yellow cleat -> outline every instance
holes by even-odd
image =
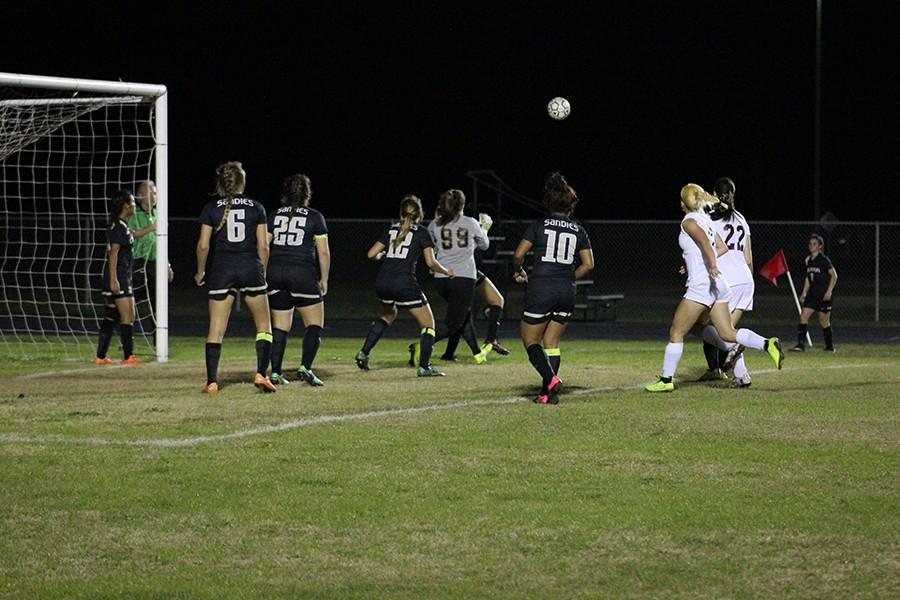
[[[765,349],[775,363],[777,369],[781,370],[782,368],[785,356],[778,337],[768,338],[765,345]]]
[[[675,387],[671,378],[667,383],[661,376],[656,382],[645,386],[645,390],[648,392],[658,393],[661,392],[670,392],[674,391]]]
[[[473,359],[476,364],[483,364],[487,362],[487,353],[483,350],[478,353],[473,355]]]

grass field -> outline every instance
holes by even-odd
[[[327,339],[316,368],[328,387],[287,386],[274,395],[259,395],[246,383],[253,369],[252,340],[227,340],[222,367],[224,389],[217,397],[203,397],[202,340],[175,339],[170,364],[88,369],[66,362],[40,377],[43,361],[0,361],[0,597],[360,597],[898,597],[900,586],[900,347],[841,345],[839,354],[791,354],[780,373],[762,353],[747,356],[754,383],[749,391],[685,382],[673,395],[651,396],[638,389],[658,372],[664,342],[571,342],[564,345],[562,374],[569,390],[556,408],[530,404],[535,376],[521,350],[482,366],[452,363],[443,379],[418,380],[405,366],[404,343],[387,339],[377,348],[372,372],[358,372],[352,360],[359,340]],[[689,344],[678,379],[687,381],[701,372],[702,352]]]

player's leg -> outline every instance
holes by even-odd
[[[665,348],[662,373],[657,382],[646,386],[646,390],[652,392],[665,392],[674,390],[674,377],[683,352],[684,337],[708,308],[704,305],[692,300],[682,299],[675,311],[669,333],[669,341]]]
[[[824,350],[828,352],[835,352],[833,344],[833,335],[830,318],[831,314],[831,307],[829,302],[827,305],[820,307],[823,309],[817,312],[819,323],[823,332],[825,346]]]
[[[382,300],[379,304],[379,317],[374,320],[370,327],[361,350],[357,353],[356,358],[357,366],[363,370],[369,370],[369,364],[370,360],[369,355],[384,333],[392,324],[396,318],[397,314],[397,309],[393,301]]]
[[[702,340],[703,349],[708,369],[696,380],[699,382],[714,381],[727,379],[727,375],[721,369],[727,351],[724,351],[714,342],[706,340],[710,335],[706,330],[707,326],[714,331],[708,313],[701,316],[697,323],[694,327],[694,331]]]
[[[312,366],[318,352],[321,342],[321,333],[324,323],[324,317],[325,313],[324,302],[321,301],[311,305],[298,307],[297,311],[303,321],[305,328],[302,348],[301,363],[298,369],[298,379],[305,381],[312,386],[321,386],[325,384],[313,373]]]
[[[490,350],[484,351],[479,345],[476,338],[467,329],[467,325],[470,321],[471,315],[471,308],[474,294],[475,280],[467,278],[454,278],[452,282],[452,291],[449,298],[447,323],[450,332],[462,335],[470,349],[476,363],[484,363]]]
[[[546,354],[555,374],[559,375],[561,362],[561,352],[560,345],[561,339],[567,327],[567,323],[551,320],[544,333],[542,340],[542,344]]]
[[[434,331],[435,323],[433,314],[429,305],[426,303],[423,305],[415,307],[409,309],[410,313],[418,323],[420,330],[419,345],[418,368],[418,377],[442,376],[445,374],[430,365],[430,361],[433,348],[435,329]]]
[[[271,378],[272,382],[278,385],[283,385],[288,383],[283,374],[283,361],[289,335],[292,328],[294,309],[289,300],[285,298],[286,292],[282,291],[269,295],[272,325],[272,335]]]
[[[125,296],[114,299],[119,318],[120,337],[124,355],[123,364],[133,364],[137,362],[137,358],[134,354],[133,327],[134,319],[134,298],[131,296]]]
[[[808,324],[810,317],[816,312],[815,308],[804,306],[800,315],[799,322],[797,328],[797,345],[790,350],[804,352],[806,348],[806,341],[808,330]]]
[[[254,385],[260,390],[267,393],[277,391],[267,376],[271,356],[273,336],[272,335],[271,316],[268,298],[265,292],[265,285],[261,290],[245,290],[245,302],[255,323],[256,333],[256,345],[257,367],[254,379]]]
[[[544,333],[548,326],[549,316],[529,317],[525,315],[521,323],[521,336],[522,342],[528,356],[529,361],[541,377],[541,387],[537,403],[547,403],[547,394],[548,388],[556,375],[551,365],[542,344]]]
[[[101,322],[99,330],[97,351],[95,360],[95,364],[109,364],[113,362],[107,355],[109,346],[113,335],[115,326],[119,319],[119,313],[114,300],[111,296],[104,294],[105,305],[104,316]]]
[[[208,303],[210,321],[205,351],[205,360],[207,375],[207,382],[203,389],[203,393],[214,393],[218,391],[217,375],[219,362],[221,354],[222,341],[227,327],[234,299],[234,293],[227,291],[216,295],[211,294]]]
[[[720,337],[726,342],[737,343],[730,351],[724,367],[726,370],[732,366],[744,347],[767,352],[773,360],[778,369],[782,368],[784,356],[778,337],[766,338],[749,329],[743,328],[735,330],[727,303],[717,303],[710,309],[710,316],[714,326]]]
[[[734,363],[733,371],[734,378],[730,384],[730,387],[737,388],[741,388],[750,387],[751,383],[749,372],[746,366],[743,353],[740,353]],[[731,312],[733,326],[736,328],[741,319],[744,311],[740,309],[736,309]]]
[[[509,351],[499,343],[499,334],[500,320],[505,303],[505,299],[498,289],[490,279],[481,273],[476,285],[476,290],[480,297],[487,307],[487,313],[488,327],[485,338],[484,345],[490,345],[492,351],[502,355],[508,355]]]

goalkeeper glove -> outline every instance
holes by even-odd
[[[487,233],[490,229],[493,223],[492,219],[489,214],[483,213],[479,213],[479,223],[482,229]]]

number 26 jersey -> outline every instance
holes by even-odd
[[[328,231],[324,216],[317,210],[307,207],[282,206],[270,215],[268,226],[268,230],[272,237],[270,249],[270,264],[289,265],[310,265],[318,267],[316,241],[321,238],[327,236]]]
[[[255,200],[244,196],[238,195],[233,198],[231,207],[225,219],[225,212],[226,198],[220,198],[207,202],[201,212],[200,221],[201,225],[208,225],[213,228],[214,250],[219,262],[224,255],[237,259],[241,255],[257,258],[257,225],[266,223],[266,211],[262,204]]]
[[[534,255],[532,271],[529,278],[552,278],[573,280],[575,271],[579,263],[578,257],[579,251],[591,248],[591,242],[584,227],[570,219],[559,217],[553,217],[532,222],[524,233],[522,238],[532,242]]]

